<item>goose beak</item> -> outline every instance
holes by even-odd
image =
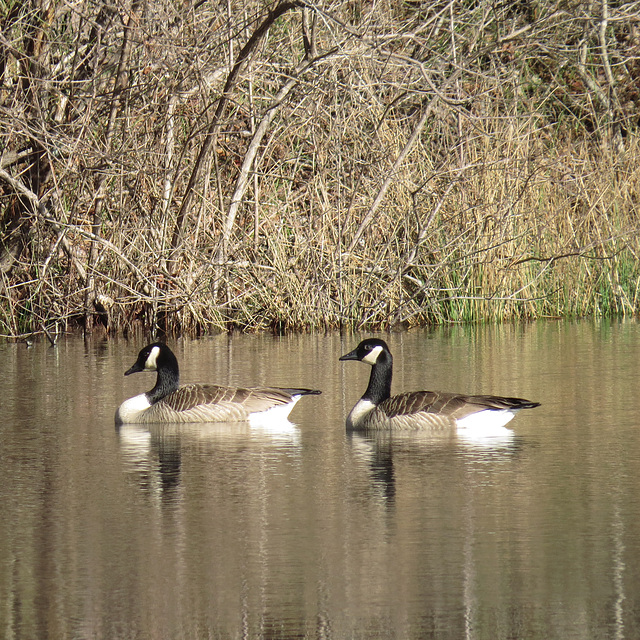
[[[355,360],[359,360],[357,349],[354,349],[354,350],[344,355],[342,355],[339,359],[339,361]]]
[[[144,368],[139,365],[137,361],[133,366],[124,373],[125,377],[131,374],[136,372],[140,372],[144,370]]]

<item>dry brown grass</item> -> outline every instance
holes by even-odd
[[[638,306],[639,95],[636,84],[640,47],[638,3],[555,4],[479,6],[464,4],[375,4],[279,5],[283,17],[272,23],[262,4],[229,4],[229,20],[206,2],[178,10],[174,2],[126,3],[117,12],[94,15],[95,5],[53,3],[46,17],[36,1],[5,5],[5,58],[0,106],[0,231],[0,335],[25,336],[57,325],[66,329],[104,324],[113,332],[138,330],[192,334],[237,328],[248,331],[364,328],[568,316],[635,314]],[[123,46],[123,20],[133,47],[127,52]]]

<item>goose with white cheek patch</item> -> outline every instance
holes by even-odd
[[[483,395],[465,395],[428,391],[420,391],[391,396],[392,368],[392,356],[386,343],[382,339],[371,338],[363,341],[352,351],[340,357],[340,361],[355,360],[371,365],[372,369],[367,390],[348,415],[346,428],[356,430],[374,430],[378,429],[411,430],[453,428],[492,429],[505,426],[519,410],[537,407],[540,403],[518,398]]]
[[[288,388],[268,387],[240,388],[207,384],[192,384],[179,386],[179,369],[176,357],[167,345],[157,342],[144,347],[140,352],[134,365],[125,372],[125,376],[142,371],[157,371],[156,385],[149,391],[124,401],[117,410],[115,418],[117,424],[192,423],[247,421],[252,424],[264,425],[286,421],[296,402],[304,395],[318,395],[321,391],[303,388]]]

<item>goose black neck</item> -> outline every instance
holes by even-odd
[[[157,377],[155,387],[145,394],[150,403],[154,404],[179,388],[179,371],[177,361],[174,356],[173,362],[167,363],[158,363],[157,368]]]
[[[392,371],[392,357],[390,353],[386,352],[381,352],[376,362],[372,367],[368,386],[362,399],[368,400],[377,405],[391,396]]]

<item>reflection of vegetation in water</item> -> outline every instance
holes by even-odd
[[[193,333],[231,328],[289,330],[565,316],[626,314],[637,311],[638,240],[636,216],[638,185],[636,36],[630,26],[634,2],[589,7],[598,14],[558,13],[552,4],[454,5],[415,3],[325,7],[321,13],[283,2],[268,15],[261,4],[247,5],[223,24],[216,6],[197,2],[190,10],[159,0],[149,3],[133,2],[123,15],[99,5],[23,2],[1,6],[5,37],[0,96],[0,334],[24,335],[60,321],[62,327],[105,325],[115,331],[141,327]]]

